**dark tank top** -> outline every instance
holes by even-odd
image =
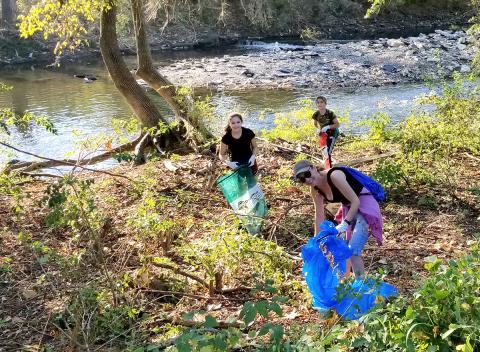
[[[333,168],[329,169],[327,173],[327,181],[331,189],[333,199],[328,199],[324,193],[317,187],[314,188],[324,197],[324,199],[328,202],[332,203],[336,203],[349,204],[350,202],[340,191],[333,183],[331,180],[331,173],[336,170],[340,170],[345,174],[347,183],[348,183],[356,195],[359,196],[364,186],[351,175],[343,170],[334,166]]]

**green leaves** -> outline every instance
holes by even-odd
[[[9,129],[11,126],[15,126],[21,129],[25,129],[33,125],[43,127],[47,131],[51,133],[56,135],[58,132],[53,123],[51,119],[46,115],[38,115],[27,112],[22,114],[18,114],[12,109],[0,109],[0,127],[4,132],[8,134],[10,133]]]
[[[261,300],[256,302],[246,302],[243,307],[240,313],[240,318],[243,319],[245,326],[250,326],[254,321],[257,315],[257,314],[265,318],[269,319],[269,311],[273,312],[279,316],[280,316],[284,313],[278,303],[265,300]]]
[[[65,1],[45,0],[31,7],[27,15],[23,15],[19,16],[20,23],[19,28],[21,37],[26,38],[33,36],[36,32],[42,32],[44,39],[54,36],[58,39],[54,54],[62,54],[64,49],[68,49],[72,50],[85,42],[85,35],[87,32],[87,23],[92,22],[105,5],[103,1],[95,0],[75,0]]]
[[[216,319],[210,315],[207,315],[205,319],[204,327],[205,326],[207,328],[213,328],[219,325]]]
[[[427,263],[423,266],[429,271],[432,272],[436,272],[442,262],[442,261],[435,256],[430,256],[423,259]]]

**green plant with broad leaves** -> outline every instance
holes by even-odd
[[[276,352],[293,350],[289,348],[289,343],[284,341],[285,333],[283,326],[271,322],[272,318],[283,316],[283,311],[279,303],[285,303],[287,298],[276,295],[277,291],[272,285],[272,280],[262,283],[258,283],[250,294],[254,296],[258,294],[270,296],[269,298],[263,298],[246,302],[237,316],[232,316],[225,321],[220,323],[214,316],[202,310],[189,312],[182,315],[182,320],[188,322],[196,322],[193,327],[184,329],[177,334],[170,343],[154,344],[144,347],[138,347],[134,350],[138,352],[157,351],[163,350],[170,344],[170,351],[182,352],[203,351],[221,352],[236,349],[241,349]],[[256,347],[252,349],[254,340]]]
[[[451,260],[445,263],[436,257],[427,257],[425,266],[430,275],[420,287],[414,293],[412,298],[401,297],[386,305],[368,314],[363,318],[364,328],[363,332],[350,341],[350,348],[354,345],[361,350],[378,351],[474,351],[475,346],[480,346],[480,299],[478,295],[478,289],[480,281],[480,260],[478,247],[473,247],[472,253],[457,260]]]

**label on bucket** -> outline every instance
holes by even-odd
[[[247,214],[252,211],[260,200],[264,198],[264,195],[260,188],[258,184],[248,189],[248,191],[240,197],[231,202],[231,205],[235,213],[243,214]]]

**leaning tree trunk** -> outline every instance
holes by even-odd
[[[138,69],[136,74],[155,90],[167,103],[173,111],[175,115],[178,119],[191,126],[205,138],[210,138],[214,137],[211,133],[200,120],[192,119],[188,114],[188,106],[185,104],[180,104],[176,98],[176,91],[175,87],[168,79],[163,76],[154,68],[149,45],[146,35],[146,24],[144,20],[143,0],[131,0],[133,20],[134,24],[135,34],[137,49]]]
[[[100,48],[103,59],[109,73],[116,87],[127,102],[144,127],[151,128],[156,128],[160,122],[167,123],[151,100],[146,94],[129,71],[121,55],[118,45],[116,30],[116,13],[117,9],[115,1],[109,1],[108,6],[102,12],[101,17]],[[182,140],[180,132],[170,131],[170,134],[162,137],[166,139],[176,138],[178,141]],[[140,155],[137,155],[137,161],[143,160],[143,150],[140,150]],[[168,140],[162,144],[167,145],[171,143]]]
[[[2,13],[2,17],[1,19],[2,25],[6,25],[15,26],[16,20],[16,0],[1,0]]]

